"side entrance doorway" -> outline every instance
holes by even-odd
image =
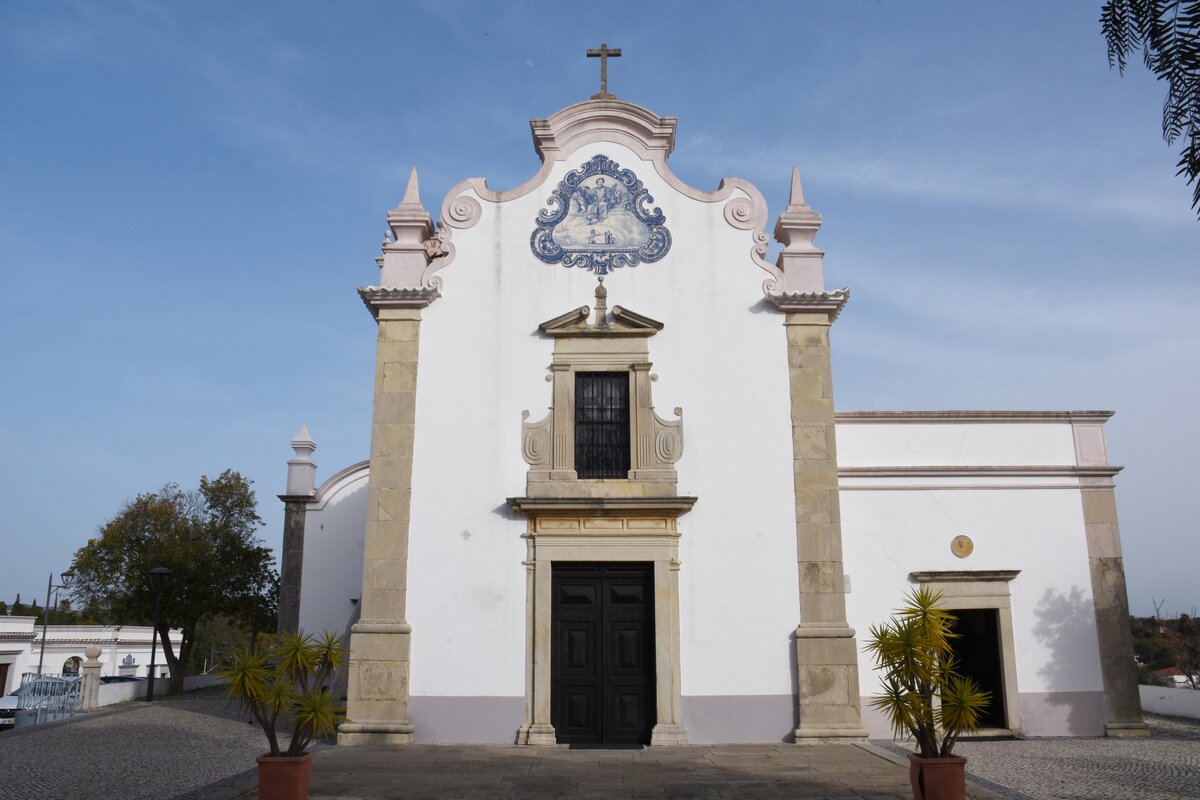
[[[622,562],[607,563],[557,562],[552,564],[551,719],[558,743],[617,744],[647,744],[656,721],[656,698],[654,576],[652,563]]]
[[[997,609],[961,609],[950,612],[954,618],[953,631],[960,637],[951,640],[958,671],[962,674],[975,680],[981,689],[990,693],[990,700],[986,710],[980,715],[979,728],[984,729],[1005,729],[1009,727],[1004,710],[1005,693],[998,613]]]

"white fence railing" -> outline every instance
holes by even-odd
[[[25,712],[24,716],[37,723],[66,718],[75,714],[80,710],[83,686],[83,679],[78,675],[49,675],[33,673],[23,673],[21,686],[16,692],[18,699],[18,716],[22,716],[20,712]]]

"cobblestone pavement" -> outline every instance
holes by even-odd
[[[902,758],[868,745],[800,746],[779,744],[619,750],[575,750],[564,748],[417,746],[402,748],[321,748],[314,757],[312,800],[483,798],[632,798],[865,798],[888,800],[911,797]],[[188,800],[255,797],[254,758],[263,748],[261,731],[214,689],[148,704],[135,703],[64,722],[0,733],[0,800],[35,800],[83,797],[134,800]],[[1022,800],[1180,800],[1200,797],[1200,721],[1146,715],[1154,736],[1142,739],[1041,739],[962,743],[957,750],[969,758],[970,796]]]
[[[222,781],[247,780],[246,771],[255,767],[255,757],[263,751],[265,740],[259,726],[247,724],[248,716],[231,706],[218,689],[208,689],[146,703],[132,703],[63,721],[0,733],[0,797],[4,800],[59,800],[63,798],[83,798],[135,800],[165,800],[207,792]]]
[[[966,756],[969,779],[1003,797],[1018,800],[1191,800],[1200,797],[1200,721],[1144,714],[1153,734],[1147,738],[1035,738],[981,742],[959,742],[954,754]],[[891,743],[876,742],[890,751],[899,752],[899,748]]]

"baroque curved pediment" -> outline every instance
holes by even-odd
[[[748,256],[753,263],[767,273],[772,289],[779,270],[765,261],[769,237],[766,231],[767,207],[763,195],[751,182],[738,178],[724,177],[713,192],[691,187],[672,172],[666,160],[674,148],[677,120],[673,117],[662,117],[643,107],[616,99],[592,99],[565,108],[545,119],[530,121],[534,145],[543,162],[539,171],[526,182],[510,190],[494,191],[483,177],[464,179],[450,190],[442,203],[440,224],[443,240],[448,243],[454,231],[470,229],[479,222],[487,205],[509,202],[550,186],[544,211],[531,226],[531,250],[540,261],[582,267],[601,275],[614,268],[659,260],[669,251],[673,238],[665,223],[665,215],[652,205],[634,205],[646,213],[641,217],[631,208],[627,225],[605,230],[598,226],[579,227],[583,242],[564,234],[560,225],[571,221],[571,199],[581,187],[594,192],[598,177],[617,177],[598,168],[600,156],[613,160],[603,144],[617,144],[649,163],[659,178],[682,197],[707,204],[723,204],[722,219],[734,229],[749,231]],[[552,170],[564,161],[574,158],[581,148],[594,148],[592,157],[577,172],[582,172],[578,187],[550,183]],[[646,175],[638,175],[631,164],[618,164],[616,170],[629,170],[633,180],[621,186],[625,191],[644,182]],[[588,208],[576,208],[581,220],[587,220]],[[665,203],[668,198],[651,198],[649,202]],[[594,227],[596,241],[586,242]],[[613,239],[605,242],[605,232]]]

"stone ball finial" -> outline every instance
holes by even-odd
[[[84,651],[85,656],[90,660],[95,660],[99,658],[103,650],[99,646],[93,645],[89,645]]]

